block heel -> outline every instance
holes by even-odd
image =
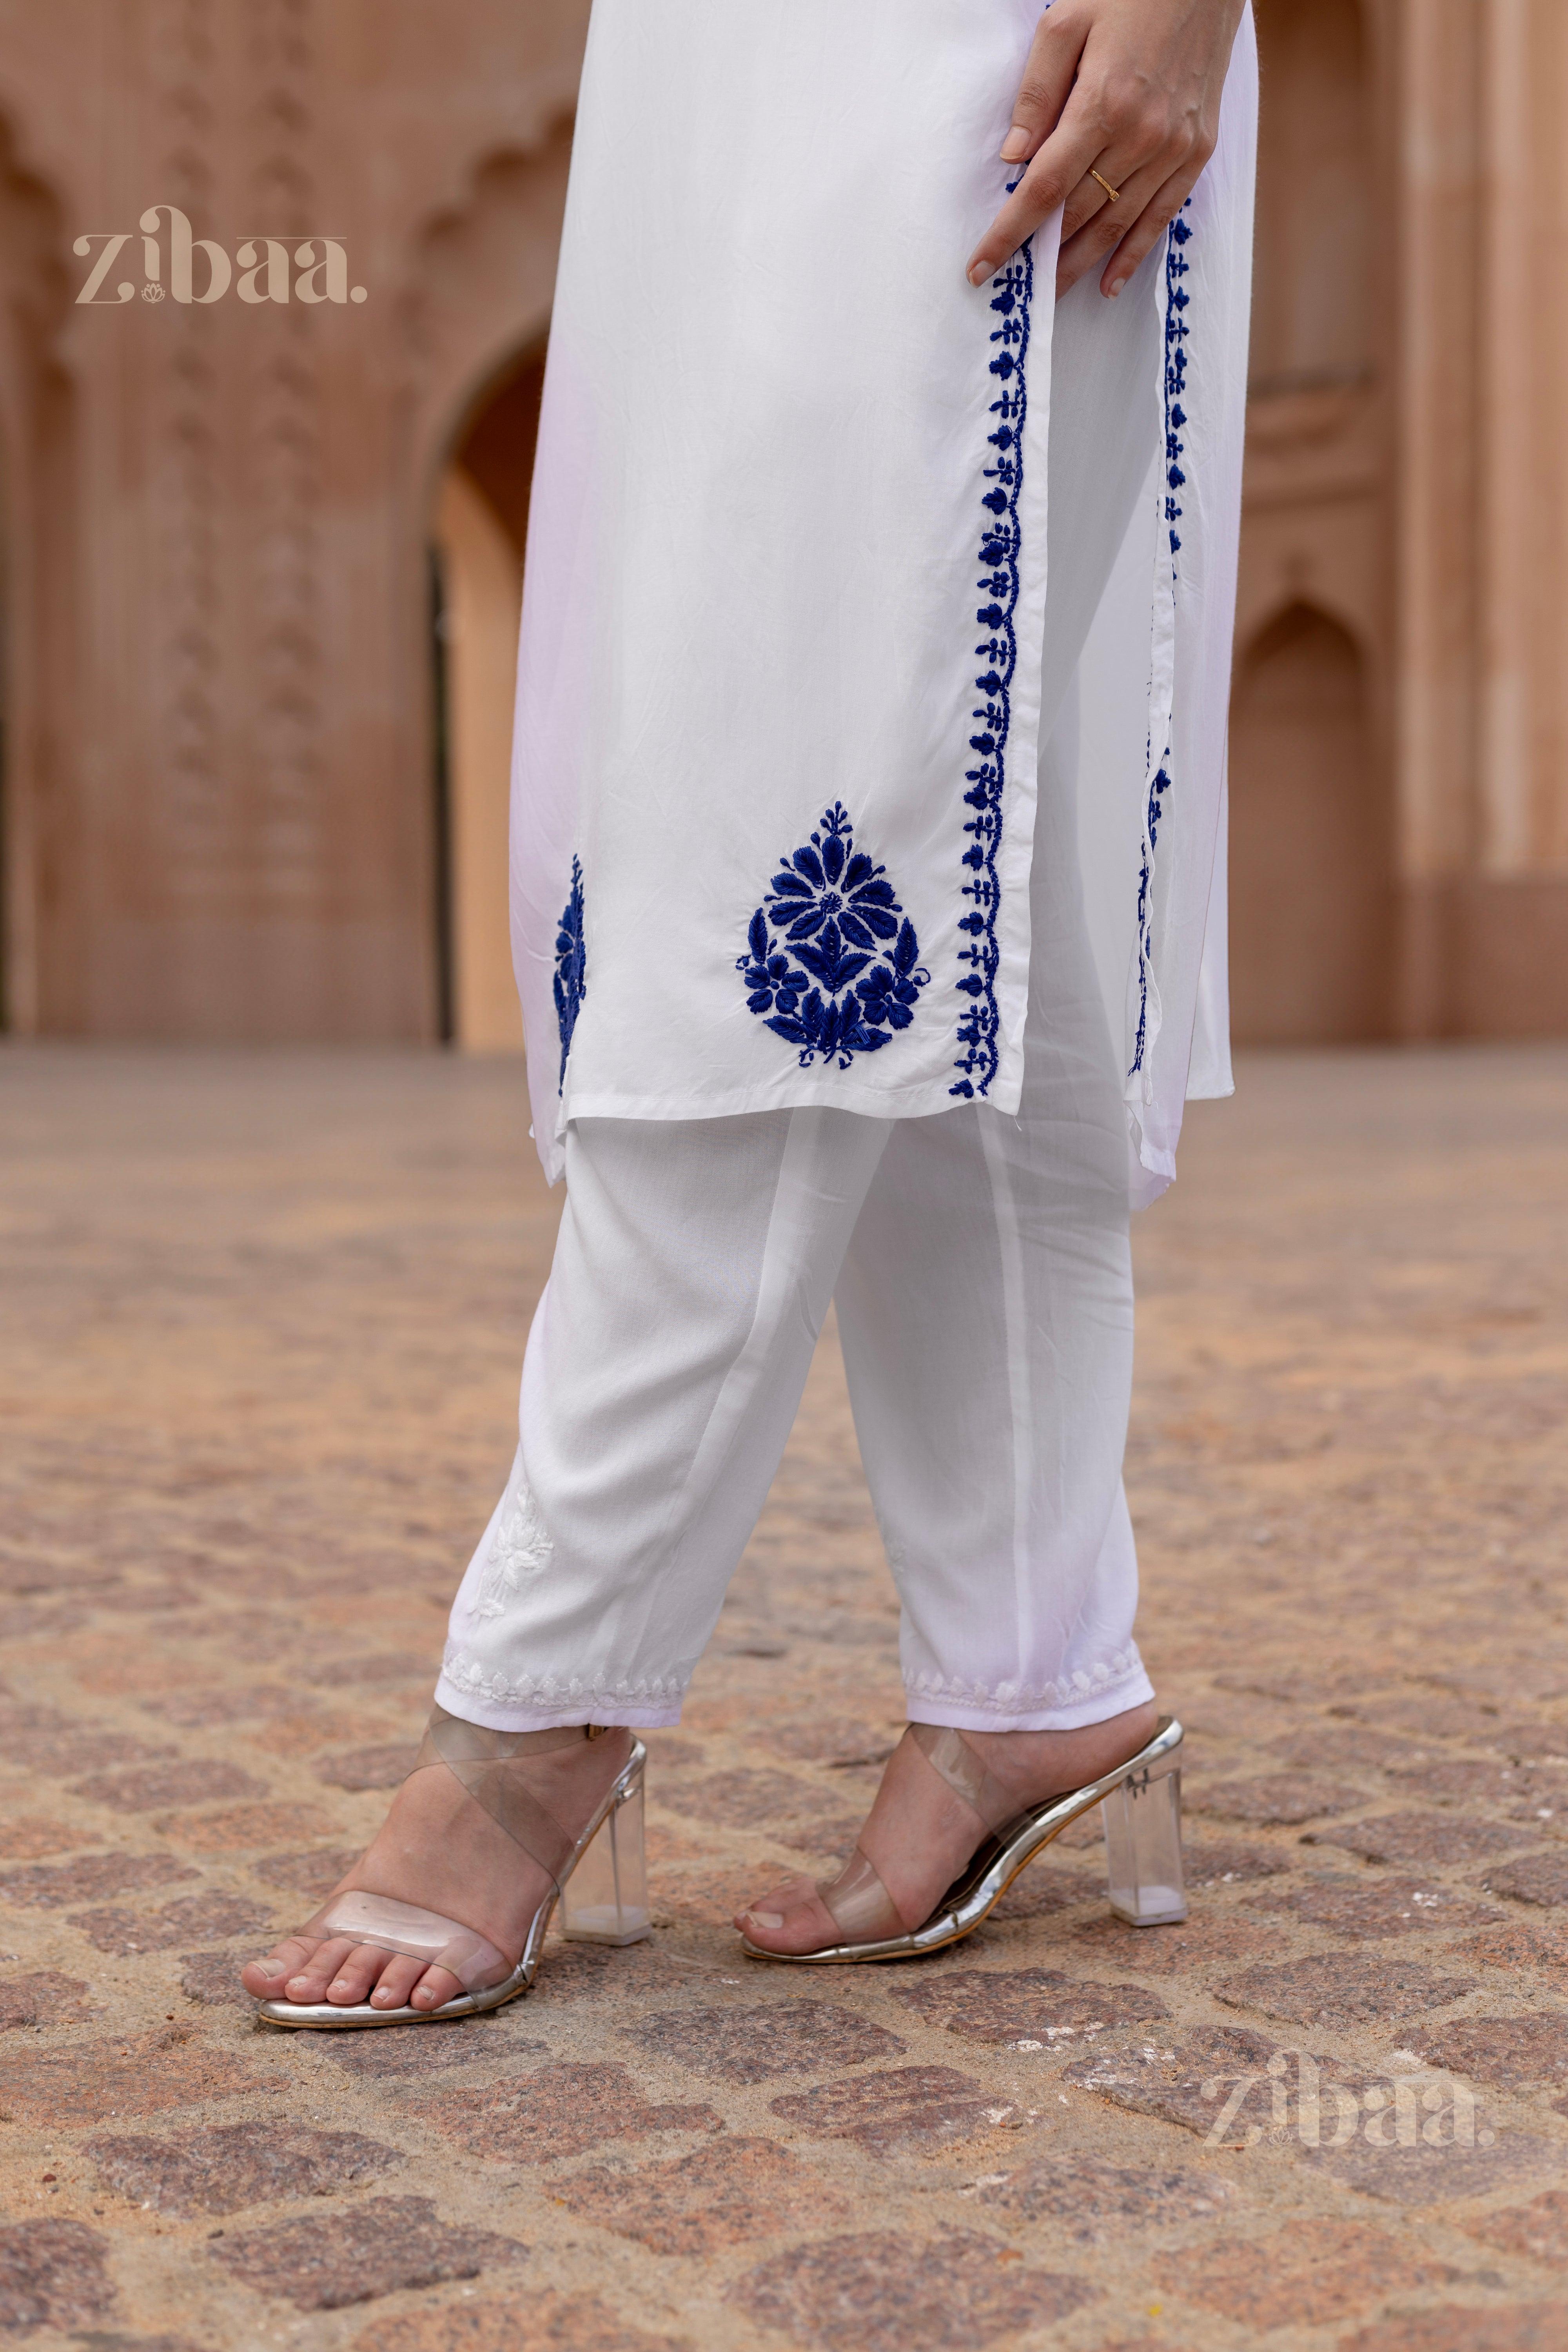
[[[565,1939],[625,1947],[647,1937],[652,1930],[647,1881],[644,1806],[644,1771],[639,1763],[616,1788],[610,1811],[576,1862],[562,1890],[560,1931]]]
[[[1101,1802],[1111,1913],[1137,1927],[1175,1923],[1187,1918],[1182,1850],[1180,1744],[1130,1774]]]

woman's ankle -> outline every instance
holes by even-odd
[[[988,1769],[1003,1782],[1032,1783],[1042,1779],[1056,1784],[1041,1793],[1065,1792],[1123,1764],[1152,1738],[1159,1719],[1156,1703],[1152,1699],[1089,1724],[1045,1730],[1001,1729],[964,1733]]]

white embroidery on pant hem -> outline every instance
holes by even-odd
[[[491,1538],[485,1570],[474,1606],[474,1615],[486,1620],[503,1616],[515,1601],[524,1581],[542,1574],[552,1559],[554,1546],[520,1464],[514,1469],[514,1485]]]
[[[496,1706],[529,1706],[541,1709],[592,1705],[661,1707],[678,1705],[684,1694],[685,1679],[675,1675],[615,1682],[602,1674],[588,1677],[522,1676],[514,1682],[452,1643],[447,1643],[441,1675],[457,1691]]]
[[[1143,1664],[1134,1644],[1088,1669],[1079,1668],[1072,1675],[1031,1689],[1017,1682],[1004,1683],[993,1688],[959,1678],[947,1678],[924,1671],[905,1676],[906,1691],[915,1698],[967,1706],[1013,1715],[1065,1707],[1091,1699],[1142,1673]]]

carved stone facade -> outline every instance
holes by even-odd
[[[0,0],[0,615],[3,619],[4,1019],[16,1031],[155,1036],[518,1042],[505,936],[505,752],[530,457],[587,0],[460,0],[448,10],[386,0]],[[1258,0],[1265,78],[1253,411],[1233,748],[1232,883],[1238,1032],[1260,1039],[1568,1032],[1568,666],[1559,656],[1568,528],[1568,327],[1561,281],[1568,175],[1556,127],[1568,96],[1568,17],[1558,0]],[[90,303],[77,299],[119,236]]]
[[[1564,324],[1568,173],[1559,124],[1568,95],[1568,15],[1557,0],[1258,0],[1264,86],[1254,358],[1232,749],[1232,895],[1237,1034],[1267,1041],[1568,1034],[1568,665],[1562,657],[1568,565],[1568,325]]]
[[[14,1030],[222,1038],[432,1038],[441,1024],[444,846],[435,781],[431,555],[443,475],[489,382],[546,332],[586,5],[466,0],[450,9],[374,0],[5,0],[0,10],[0,565],[5,607],[5,1020]],[[191,300],[177,294],[173,207],[225,257],[194,251]],[[91,304],[76,300],[113,232],[126,236]],[[347,255],[348,299],[333,299],[323,239]],[[156,205],[149,257],[139,223]]]

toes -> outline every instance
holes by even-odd
[[[385,1964],[370,1996],[371,2004],[379,2009],[394,2009],[407,2005],[410,1992],[426,1970],[426,1963],[405,1955],[383,1955]]]
[[[382,1977],[392,1957],[383,1948],[365,1944],[351,1948],[337,1965],[326,1990],[325,1999],[331,2004],[346,2006],[363,2003]]]
[[[430,1966],[409,1995],[409,2005],[419,2010],[433,2010],[459,1996],[464,1989],[459,1979],[445,1968]]]
[[[284,1999],[300,2005],[354,2006],[368,2000],[375,2009],[392,2011],[407,2005],[427,2012],[461,1995],[463,1984],[448,1970],[341,1937],[325,1943],[297,1937],[285,1940],[263,1959],[247,1962],[239,1973],[246,1990],[257,1999]]]
[[[770,1890],[733,1916],[733,1924],[743,1930],[749,1921],[755,1921],[775,1930],[790,1912],[816,1896],[816,1882],[800,1875]]]
[[[348,1937],[337,1937],[315,1946],[295,1973],[289,1976],[282,1988],[283,1997],[293,2002],[302,2004],[319,2003],[326,2000],[328,1988],[342,1964],[355,1948]]]
[[[308,1966],[311,1956],[318,1948],[312,1939],[292,1937],[284,1940],[263,1958],[247,1962],[240,1970],[240,1981],[254,1997],[263,1999],[281,1997],[286,1984],[291,1978]]]
[[[746,1938],[760,1948],[792,1954],[808,1953],[843,1941],[842,1935],[814,1882],[803,1878],[770,1892],[752,1906],[736,1915],[734,1923]]]

